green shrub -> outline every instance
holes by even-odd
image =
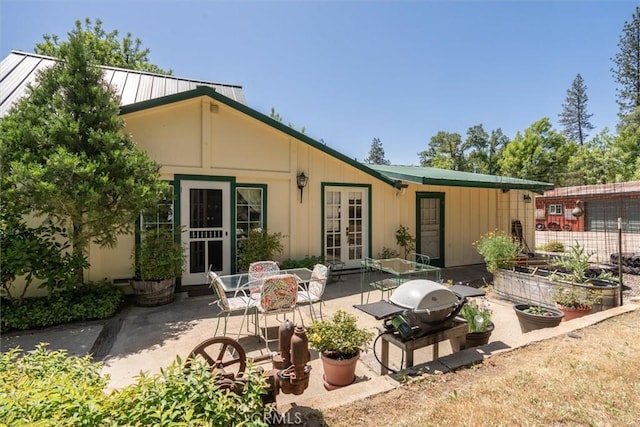
[[[41,279],[40,288],[45,288],[50,292],[76,283],[76,272],[88,266],[87,258],[66,252],[70,245],[66,240],[62,243],[56,239],[62,234],[62,229],[51,224],[50,222],[35,228],[28,227],[22,218],[4,207],[0,212],[0,259],[2,263],[0,270],[0,296],[13,300],[22,300],[34,279]],[[25,286],[17,292],[14,283],[17,276],[24,276]]]
[[[101,365],[92,363],[90,356],[80,357],[68,356],[65,350],[48,351],[42,343],[35,350],[25,353],[18,349],[12,349],[0,355],[0,421],[11,426],[25,426],[29,425],[52,426],[102,425],[109,414],[102,410],[108,397],[103,391],[109,379],[100,375]]]
[[[185,255],[184,248],[177,238],[178,233],[165,228],[159,228],[157,229],[149,229],[143,233],[141,244],[136,248],[135,267],[136,274],[135,275],[136,280],[147,281],[159,281],[174,278],[180,276],[182,272]]]
[[[21,330],[42,328],[81,320],[102,319],[112,317],[122,305],[125,297],[120,289],[106,283],[86,284],[54,292],[45,297],[26,298],[22,301],[12,300],[1,300],[2,309],[0,313],[0,329],[3,333],[13,329]]]
[[[101,363],[92,363],[90,357],[68,356],[64,350],[48,351],[42,343],[33,351],[25,353],[16,348],[0,354],[0,425],[23,426],[141,426],[145,425],[168,426],[229,426],[233,425],[266,426],[266,412],[262,399],[266,386],[266,378],[250,366],[245,371],[241,395],[216,386],[208,365],[201,359],[193,360],[188,367],[178,357],[169,367],[154,375],[140,374],[135,384],[109,393],[105,392],[109,377],[100,375]]]
[[[281,270],[297,268],[304,268],[313,269],[316,264],[324,264],[324,259],[320,256],[310,256],[306,255],[304,259],[300,260],[287,259],[279,264]]]
[[[266,386],[266,379],[250,367],[245,370],[245,385],[241,395],[218,387],[212,377],[212,370],[200,359],[193,360],[187,368],[178,357],[171,366],[152,376],[141,374],[136,383],[121,390],[110,403],[112,407],[107,409],[114,412],[114,420],[117,425],[200,425],[225,426],[240,425],[266,425],[262,420],[264,406],[262,399]]]
[[[386,259],[395,258],[399,256],[399,252],[394,249],[385,247],[383,245],[382,251],[378,254],[379,258]]]
[[[480,255],[482,255],[485,261],[487,270],[492,273],[501,268],[512,268],[515,264],[517,257],[521,251],[521,245],[509,235],[502,231],[489,232],[484,235],[477,241],[472,244],[476,249]]]
[[[273,233],[269,233],[267,229],[255,228],[249,231],[248,237],[239,243],[238,254],[238,267],[240,271],[247,271],[249,266],[252,262],[272,260],[274,256],[282,252],[283,246],[280,240],[284,237],[280,232]]]
[[[564,252],[565,248],[563,243],[558,241],[550,241],[545,244],[541,246],[543,251],[552,252]]]

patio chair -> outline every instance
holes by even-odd
[[[276,274],[280,274],[280,269],[278,263],[274,261],[255,261],[257,262],[250,263],[248,271],[248,278],[250,282],[257,281]]]
[[[220,324],[220,319],[224,314],[224,324],[223,335],[226,336],[227,325],[229,316],[233,313],[238,313],[242,312],[243,316],[241,324],[237,335],[239,340],[249,310],[255,310],[257,305],[258,301],[246,294],[245,290],[240,289],[235,292],[233,297],[227,297],[223,286],[217,274],[213,271],[209,271],[208,276],[210,280],[210,286],[213,290],[216,300],[213,302],[219,307],[220,311],[217,317],[217,325],[214,334],[216,337]],[[247,332],[249,332],[249,322],[247,322]],[[257,325],[254,334],[257,335]]]
[[[410,260],[420,264],[429,265],[430,263],[430,257],[427,255],[413,252],[412,254],[411,252]]]
[[[315,264],[310,280],[306,286],[300,286],[298,293],[298,304],[308,304],[309,306],[311,319],[316,320],[315,311],[313,307],[315,303],[319,303],[320,307],[320,318],[322,321],[322,306],[324,303],[322,297],[325,290],[330,268],[322,264]]]
[[[268,344],[269,343],[267,317],[270,315],[276,315],[291,312],[293,313],[293,322],[295,325],[295,312],[297,308],[297,300],[299,285],[297,276],[290,274],[278,274],[264,278],[260,298],[256,307],[256,325],[257,323],[257,316],[260,315],[264,321],[264,335],[258,335],[264,338],[267,349],[269,349]],[[277,340],[277,337],[271,340],[272,341]]]
[[[391,277],[382,272],[380,262],[381,261],[366,257],[362,264],[362,271],[363,277],[367,284],[367,304],[369,301],[370,295],[372,288],[381,291],[381,299],[384,299],[386,294],[388,299],[392,290],[396,289],[403,281],[402,279]]]

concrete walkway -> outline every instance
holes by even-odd
[[[91,322],[43,330],[6,334],[0,338],[0,350],[4,351],[17,346],[28,351],[41,342],[49,343],[49,349],[66,349],[69,354],[82,355],[90,352],[104,363],[102,373],[110,375],[110,388],[120,388],[132,383],[140,372],[158,373],[162,367],[168,366],[179,356],[184,360],[199,343],[213,336],[217,320],[217,310],[212,303],[212,296],[189,297],[186,292],[179,292],[172,304],[156,307],[129,307],[115,319],[105,322]],[[566,334],[617,315],[640,308],[636,303],[628,302],[623,306],[562,323],[557,327],[538,330],[522,334],[511,302],[495,298],[490,293],[487,299],[493,311],[492,320],[496,326],[488,345],[451,354],[449,342],[440,343],[438,360],[432,360],[432,350],[429,346],[414,353],[414,368],[394,375],[380,375],[380,344],[362,355],[356,373],[356,382],[350,386],[329,392],[323,387],[321,362],[316,352],[312,351],[310,384],[303,394],[297,396],[280,393],[277,397],[278,410],[282,413],[302,409],[325,409],[341,405],[392,389],[414,375],[451,371],[480,362],[483,358],[552,337]],[[324,297],[323,315],[329,316],[339,308],[358,316],[360,326],[376,331],[382,322],[352,307],[360,302],[360,274],[346,274],[338,281],[328,285]],[[471,282],[476,286],[491,278],[482,265],[470,267],[443,269],[443,279],[458,282]],[[250,359],[268,354],[264,343],[253,336],[242,335],[239,341]],[[391,346],[390,355],[390,367],[398,370],[403,356],[400,351]],[[229,320],[227,336],[239,331],[241,316],[232,316]],[[304,325],[310,324],[309,308],[302,305],[301,310]],[[275,317],[269,317],[273,328],[272,337],[277,333]],[[379,291],[372,291],[371,302],[381,297]],[[263,362],[264,369],[271,369],[270,362]],[[277,351],[275,342],[270,351]]]

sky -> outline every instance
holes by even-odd
[[[595,128],[591,136],[608,128],[613,134],[617,123],[616,84],[611,70],[625,22],[631,21],[639,0],[563,1],[470,1],[390,1],[334,0],[264,1],[116,0],[107,1],[21,0],[0,0],[0,52],[4,59],[13,49],[31,52],[44,34],[55,34],[64,39],[76,20],[101,19],[105,30],[131,34],[150,49],[149,61],[164,69],[172,69],[174,76],[243,86],[249,107],[268,115],[273,107],[284,122],[354,159],[362,161],[368,156],[373,139],[380,138],[386,157],[392,164],[419,165],[419,153],[427,149],[430,139],[440,131],[459,134],[464,138],[469,127],[481,124],[488,133],[499,128],[511,139],[542,118],[548,117],[556,130],[562,130],[558,118],[573,80],[580,73],[587,88],[587,108]]]

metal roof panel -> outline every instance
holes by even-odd
[[[102,66],[104,73],[105,81],[114,88],[115,92],[120,98],[120,105],[122,106],[150,100],[194,89],[199,86],[208,86],[225,96],[235,101],[246,105],[246,100],[241,86],[182,78],[171,76],[112,67]],[[17,51],[12,51],[0,64],[0,94],[0,117],[6,114],[13,103],[26,94],[26,82],[35,82],[36,71],[50,66],[58,59],[52,57]]]
[[[371,165],[366,165],[373,169],[392,179],[397,179],[420,184],[424,184],[458,186],[484,188],[517,189],[526,189],[539,192],[553,188],[553,184],[537,181],[527,180],[516,178],[449,170],[429,167],[409,166]]]

